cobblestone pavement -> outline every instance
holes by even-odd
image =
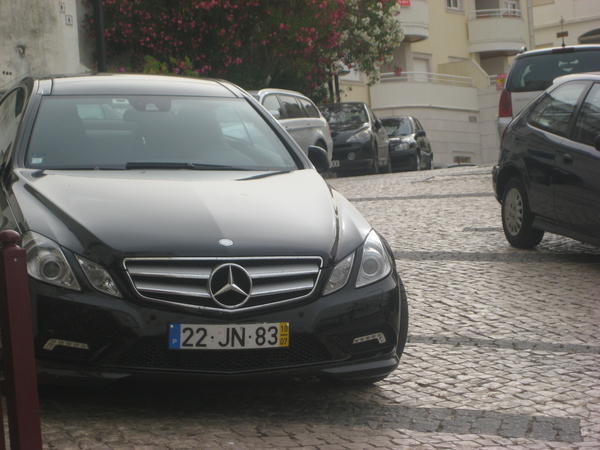
[[[535,250],[513,250],[504,239],[500,223],[499,206],[492,194],[490,166],[331,179],[330,184],[346,196],[391,243],[408,293],[410,312],[409,342],[397,371],[383,381],[369,387],[343,388],[308,380],[198,385],[131,384],[125,383],[103,388],[45,388],[41,390],[42,430],[45,449],[148,450],[211,449],[295,449],[328,450],[375,449],[600,449],[600,249],[548,234]]]

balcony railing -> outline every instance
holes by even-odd
[[[513,9],[485,9],[483,10],[479,10],[471,11],[470,16],[470,20],[486,18],[500,18],[504,17],[511,18],[521,18],[522,14],[521,10]]]
[[[399,75],[393,72],[388,73],[381,73],[380,78],[381,82],[399,81],[404,82],[421,82],[439,84],[470,87],[474,87],[474,79],[470,77],[466,77],[424,72],[403,72]]]

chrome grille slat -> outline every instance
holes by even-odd
[[[190,268],[180,268],[178,272],[174,272],[172,269],[157,267],[144,266],[129,270],[130,275],[152,277],[169,277],[178,278],[201,279],[209,279],[210,275],[210,269],[201,270]]]
[[[150,293],[172,294],[189,296],[210,298],[208,291],[204,288],[200,287],[184,286],[169,285],[169,289],[165,289],[164,285],[160,285],[153,283],[145,283],[141,282],[136,284],[137,289],[141,292]]]
[[[321,275],[322,259],[318,257],[192,258],[166,258],[128,258],[123,261],[123,265],[138,296],[146,300],[189,307],[196,309],[232,313],[268,307],[272,305],[297,301],[309,297],[313,292]],[[208,286],[212,271],[225,264],[232,264],[243,267],[252,280],[252,291],[248,301],[239,307],[226,309],[211,298]]]
[[[292,276],[311,275],[318,274],[319,269],[319,265],[305,265],[297,267],[281,269],[275,266],[269,267],[249,268],[248,271],[252,278],[262,278],[279,277]]]
[[[253,290],[253,296],[260,295],[271,295],[289,292],[300,291],[312,288],[312,284],[311,280],[305,281],[300,280],[300,281],[292,283],[293,282],[283,283],[270,284],[266,287],[257,286]]]

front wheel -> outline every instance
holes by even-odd
[[[372,166],[370,170],[370,174],[378,174],[379,172],[379,161],[378,148],[376,144],[374,144],[373,151],[373,161]]]
[[[540,243],[544,235],[544,231],[532,227],[534,216],[530,209],[526,190],[523,182],[520,178],[514,177],[508,181],[505,187],[502,202],[502,207],[501,211],[503,228],[507,241],[513,246],[517,248],[530,248],[534,247]]]
[[[420,171],[421,169],[421,165],[420,154],[418,151],[415,155],[414,161],[412,169],[414,171]]]

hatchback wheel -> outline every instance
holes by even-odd
[[[532,227],[532,222],[534,217],[530,209],[525,187],[521,179],[515,177],[509,180],[505,188],[502,203],[502,222],[503,228],[506,238],[511,245],[518,248],[530,248],[534,247],[540,243],[544,235],[544,231]]]
[[[419,171],[421,170],[421,166],[420,153],[416,152],[415,157],[412,169],[414,171]]]

